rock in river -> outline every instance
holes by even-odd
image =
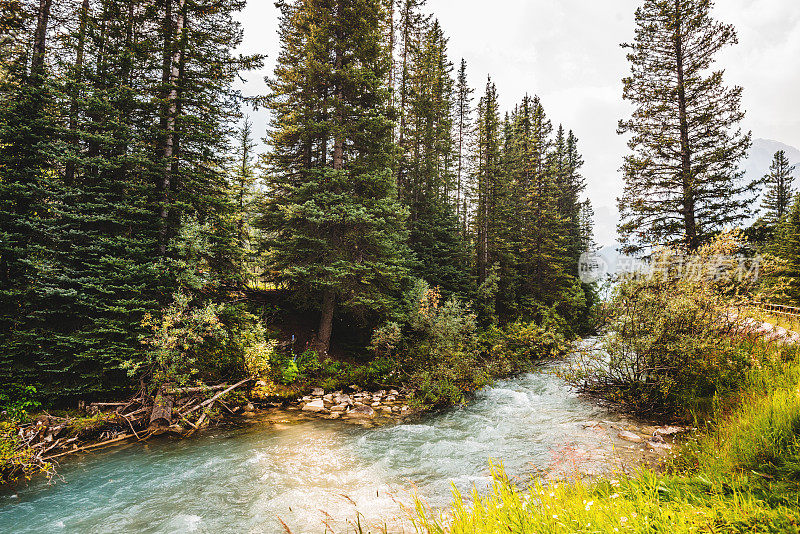
[[[303,411],[318,413],[327,411],[324,405],[324,401],[322,399],[318,399],[308,403],[303,407]]]
[[[357,405],[348,413],[348,417],[371,418],[375,416],[375,411],[371,407],[363,405]]]
[[[621,431],[618,435],[618,437],[624,440],[636,443],[640,443],[644,441],[642,437],[638,435],[628,431]]]

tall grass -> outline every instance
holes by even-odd
[[[511,482],[500,469],[495,470],[493,488],[484,496],[474,491],[468,503],[455,489],[453,507],[444,514],[436,514],[418,502],[415,521],[418,533],[568,533],[645,532],[649,533],[718,532],[800,532],[800,359],[795,348],[758,344],[752,346],[753,356],[760,364],[743,379],[743,389],[733,397],[719,400],[706,431],[688,443],[677,460],[661,474],[647,470],[618,480],[580,481],[546,485],[536,481],[528,488],[521,488]]]

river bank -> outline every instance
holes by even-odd
[[[451,482],[467,493],[473,485],[487,490],[491,483],[490,461],[502,462],[508,472],[523,481],[540,476],[554,481],[566,477],[622,476],[636,471],[646,453],[656,463],[668,455],[663,451],[641,451],[646,444],[628,442],[617,437],[622,430],[648,432],[641,424],[579,396],[555,374],[559,364],[545,363],[535,372],[504,380],[475,393],[472,401],[460,407],[406,418],[403,423],[364,427],[301,410],[272,406],[227,420],[226,425],[206,431],[189,440],[160,436],[142,444],[128,443],[106,450],[77,455],[64,462],[59,471],[62,481],[50,486],[41,478],[26,486],[0,494],[0,532],[15,526],[13,532],[104,532],[108,531],[195,532],[239,531],[271,534],[285,531],[278,520],[282,520],[296,533],[321,531],[326,520],[343,532],[362,513],[362,524],[378,525],[407,518],[415,492],[433,506],[444,509],[450,501]]]

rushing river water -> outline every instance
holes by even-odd
[[[359,514],[369,525],[388,524],[390,533],[397,530],[404,514],[399,503],[409,503],[413,491],[434,507],[446,506],[451,498],[451,484],[466,492],[475,484],[481,490],[490,482],[490,461],[502,462],[507,472],[524,483],[534,475],[547,477],[615,471],[620,468],[620,455],[630,454],[630,444],[615,439],[617,430],[627,422],[578,396],[558,378],[545,370],[502,382],[479,393],[467,406],[427,417],[413,423],[367,429],[335,421],[299,420],[269,414],[248,427],[214,431],[196,439],[135,444],[70,460],[60,467],[61,480],[51,486],[40,480],[14,493],[0,494],[0,533],[285,533],[282,520],[294,534],[325,532],[325,521],[338,533],[346,530]]]

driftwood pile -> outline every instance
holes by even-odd
[[[232,385],[222,384],[217,386],[177,388],[166,386],[158,390],[154,397],[143,393],[126,402],[92,403],[83,407],[91,414],[100,415],[95,420],[64,418],[43,414],[30,424],[20,427],[19,434],[22,446],[33,449],[36,459],[45,462],[73,453],[94,449],[131,439],[144,440],[152,436],[169,432],[181,435],[190,435],[209,424],[212,411],[217,407],[231,414],[241,412],[241,406],[231,407],[223,401],[222,397],[253,380],[249,378]]]

